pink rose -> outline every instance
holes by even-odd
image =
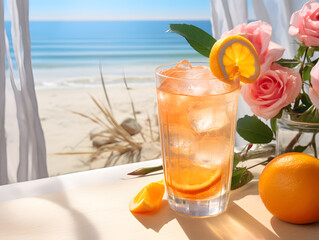
[[[293,37],[297,36],[299,40],[307,46],[319,46],[319,3],[310,1],[303,5],[301,10],[297,11],[291,16],[290,23],[289,34]]]
[[[275,61],[280,58],[283,54],[285,49],[279,45],[271,41],[270,40],[272,32],[272,27],[268,23],[261,21],[255,21],[255,22],[239,24],[233,29],[227,32],[223,33],[222,38],[233,35],[241,35],[248,39],[254,46],[259,56],[261,67],[261,73],[268,70],[270,67],[271,63]]]
[[[314,106],[318,109],[319,109],[319,61],[312,69],[310,73],[311,77],[311,79],[312,89],[310,86],[309,91],[309,96]]]
[[[291,103],[298,95],[301,89],[302,85],[302,80],[299,73],[291,69],[284,67],[280,66],[279,64],[273,63],[268,71],[264,72],[253,84],[245,84],[242,86],[241,93],[243,97],[246,102],[250,107],[253,113],[258,116],[268,119],[272,118],[278,114],[281,109]]]

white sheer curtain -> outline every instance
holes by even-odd
[[[0,184],[12,183],[13,182],[30,180],[39,178],[48,177],[46,158],[46,153],[45,142],[38,112],[38,107],[35,92],[33,75],[31,61],[31,44],[29,28],[29,0],[8,0],[8,6],[10,10],[11,18],[11,32],[14,55],[17,64],[18,78],[14,79],[14,74],[12,60],[10,54],[9,41],[6,35],[5,27],[4,23],[3,0],[0,0],[0,13],[1,17],[0,24],[1,33],[0,36],[0,95],[0,156]],[[9,76],[5,76],[5,53],[6,53]],[[8,88],[5,87],[6,77],[10,79]],[[14,102],[10,102],[8,98],[11,94]],[[17,115],[11,115],[7,113],[13,112]],[[13,140],[8,143],[8,139]],[[5,107],[10,108],[5,110]]]
[[[214,37],[218,39],[222,33],[231,29],[237,25],[254,19],[248,19],[248,2],[252,3],[252,8],[255,16],[255,20],[262,20],[272,25],[272,41],[273,41],[285,47],[286,49],[284,57],[292,58],[297,46],[288,34],[289,23],[292,13],[300,9],[304,4],[310,0],[250,0],[211,0],[212,22],[212,32]]]
[[[210,0],[212,17],[211,18],[213,36],[217,39],[219,39],[223,32],[230,30],[240,23],[247,23],[248,21],[254,19],[248,19],[248,3],[252,4],[253,13],[255,16],[254,20],[262,20],[272,25],[272,40],[285,48],[284,58],[292,58],[298,46],[294,42],[294,41],[288,34],[290,18],[293,12],[299,10],[304,3],[308,2],[308,0],[253,0]],[[238,110],[238,118],[242,117],[245,115],[253,115],[249,107],[240,96]],[[245,141],[236,134],[236,146],[241,146],[245,144]]]
[[[0,185],[8,183],[7,164],[6,140],[5,129],[5,96],[6,98],[5,91],[5,80],[6,82],[5,75],[5,42],[4,19],[4,9],[3,0],[0,0],[0,30],[1,28],[0,35]]]

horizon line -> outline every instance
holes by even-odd
[[[83,21],[88,22],[107,21],[210,21],[210,19],[209,18],[197,19],[193,19],[189,18],[191,19],[31,19],[28,21],[33,22],[85,22]],[[11,19],[4,19],[5,22],[11,21]]]

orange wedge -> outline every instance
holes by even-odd
[[[162,180],[157,182],[153,182],[144,187],[131,201],[129,205],[129,208],[132,213],[147,213],[156,211],[159,207],[160,207],[165,190],[164,181]]]
[[[220,168],[211,169],[193,165],[191,168],[180,168],[179,171],[175,171],[171,173],[171,182],[168,183],[168,185],[178,192],[188,194],[198,194],[207,191],[219,182],[221,178],[221,173],[222,173]]]
[[[250,41],[243,37],[239,35],[233,35],[219,40],[215,43],[211,50],[210,54],[209,59],[210,68],[213,74],[222,81],[229,83],[236,77],[239,77],[242,83],[252,83],[257,80],[260,72],[260,67],[259,58],[257,53],[254,47]]]

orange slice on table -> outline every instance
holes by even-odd
[[[132,213],[145,213],[152,212],[156,210],[160,207],[165,190],[164,181],[162,180],[157,182],[153,182],[144,187],[139,193],[134,196],[129,205],[129,208]]]
[[[181,168],[178,172],[172,173],[170,186],[174,189],[182,193],[189,194],[196,194],[204,192],[208,190],[220,181],[222,172],[220,168],[210,169],[198,166],[193,166],[190,168]]]
[[[213,74],[222,81],[227,83],[231,83],[232,79],[238,76],[242,83],[252,83],[257,80],[260,72],[260,67],[259,58],[257,53],[254,47],[250,41],[243,37],[239,35],[233,35],[219,40],[214,44],[212,48],[210,53],[209,60],[210,68]]]

